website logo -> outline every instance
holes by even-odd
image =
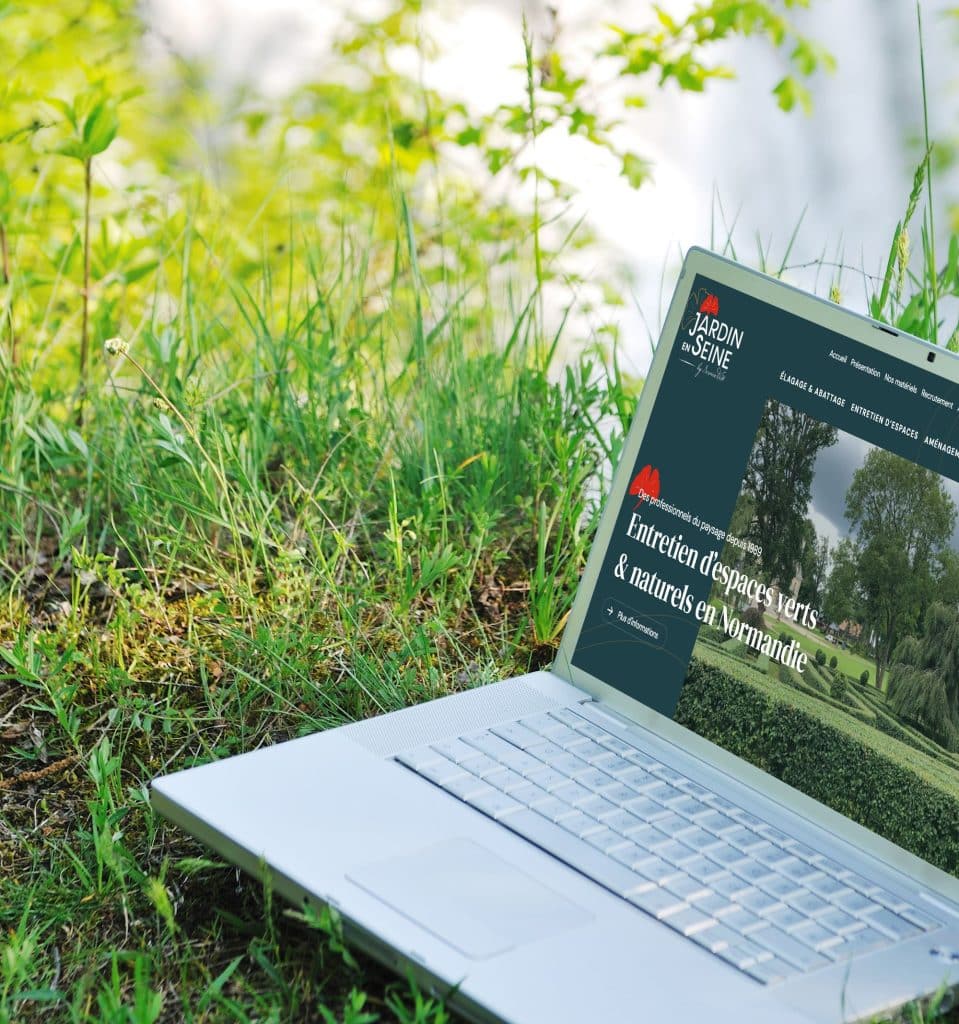
[[[744,331],[720,318],[720,303],[717,295],[703,288],[691,294],[681,326],[679,338],[680,360],[693,369],[695,376],[708,376],[720,381],[724,380],[742,344]]]
[[[658,469],[646,464],[631,482],[628,493],[638,498],[634,510],[644,501],[648,499],[658,499],[660,494],[660,477]]]

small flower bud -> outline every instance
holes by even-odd
[[[125,354],[128,350],[128,344],[121,337],[114,337],[104,341],[104,348],[108,355],[115,356]]]

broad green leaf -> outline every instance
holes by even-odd
[[[621,174],[633,188],[638,188],[648,179],[650,172],[650,164],[635,153],[625,152],[622,157]]]

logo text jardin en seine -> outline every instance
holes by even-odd
[[[741,348],[744,330],[732,326],[720,318],[719,296],[701,289],[692,295],[680,332],[680,350],[686,358],[681,357],[682,361],[693,367],[697,376],[701,374],[724,380],[735,353]]]

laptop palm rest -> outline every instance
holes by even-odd
[[[468,839],[458,838],[439,842],[414,853],[366,864],[350,871],[346,878],[471,959],[486,959],[535,940],[591,922],[592,914],[484,847]]]

